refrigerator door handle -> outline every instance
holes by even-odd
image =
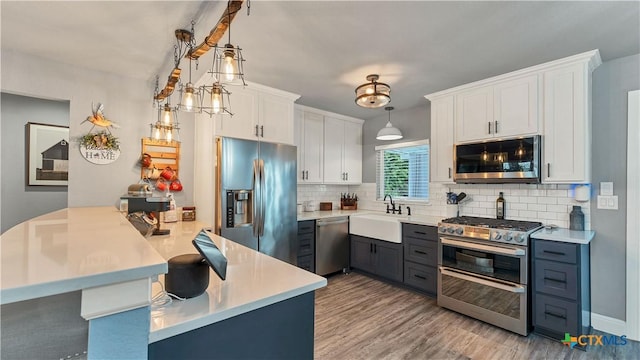
[[[263,189],[265,189],[265,183],[264,164],[264,160],[260,158],[259,162],[260,176],[260,189],[261,187],[260,196],[260,221],[259,236],[264,236],[265,213],[265,202],[266,204],[265,194],[263,194]]]
[[[257,208],[260,204],[259,198],[261,193],[261,183],[259,177],[260,175],[259,164],[258,160],[254,160],[253,167],[253,189],[254,191],[252,201],[252,220],[253,236],[257,238],[259,234],[260,218],[260,209]]]

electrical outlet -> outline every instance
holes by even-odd
[[[601,196],[597,196],[597,208],[600,209],[606,209],[617,210],[618,208],[618,196],[605,196],[599,195]]]

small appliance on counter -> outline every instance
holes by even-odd
[[[304,211],[307,212],[312,212],[317,210],[315,202],[311,201],[305,201],[304,204]]]
[[[128,194],[121,197],[121,204],[125,202],[129,221],[140,231],[143,236],[148,236],[148,230],[144,223],[149,223],[145,218],[150,218],[154,220],[152,224],[156,227],[151,234],[154,235],[167,235],[171,232],[167,229],[160,229],[160,218],[159,214],[170,209],[170,203],[171,199],[168,197],[160,197],[133,195]],[[142,215],[130,215],[136,213],[144,213]]]

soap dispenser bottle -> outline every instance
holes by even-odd
[[[573,206],[573,210],[570,213],[570,230],[584,230],[584,214],[581,210],[581,206]]]
[[[505,201],[503,197],[503,192],[500,192],[498,197],[496,201],[496,218],[499,219],[504,219],[505,217]]]

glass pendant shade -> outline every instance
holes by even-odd
[[[356,97],[355,101],[357,105],[367,108],[378,108],[384,106],[390,102],[390,87],[386,84],[377,82],[378,75],[373,74],[367,76],[368,83],[358,86],[355,91],[356,93]]]
[[[390,111],[394,109],[393,107],[388,107],[384,108],[389,112],[389,119],[385,127],[381,129],[378,133],[376,137],[377,140],[396,140],[404,138],[401,131],[393,126],[390,120]]]
[[[188,82],[186,86],[184,91],[182,100],[181,105],[182,103],[182,110],[190,112],[195,111],[195,98],[194,89],[192,83]]]
[[[173,113],[168,103],[167,103],[164,105],[162,117],[164,125],[169,125],[173,124]]]
[[[214,114],[218,114],[222,110],[223,104],[222,106],[223,101],[222,96],[222,90],[220,86],[215,84],[214,83],[211,94],[212,111]]]
[[[238,73],[238,69],[236,63],[234,47],[230,44],[226,44],[224,53],[223,68],[224,68],[223,73],[224,81],[229,82],[233,82],[236,78]]]

